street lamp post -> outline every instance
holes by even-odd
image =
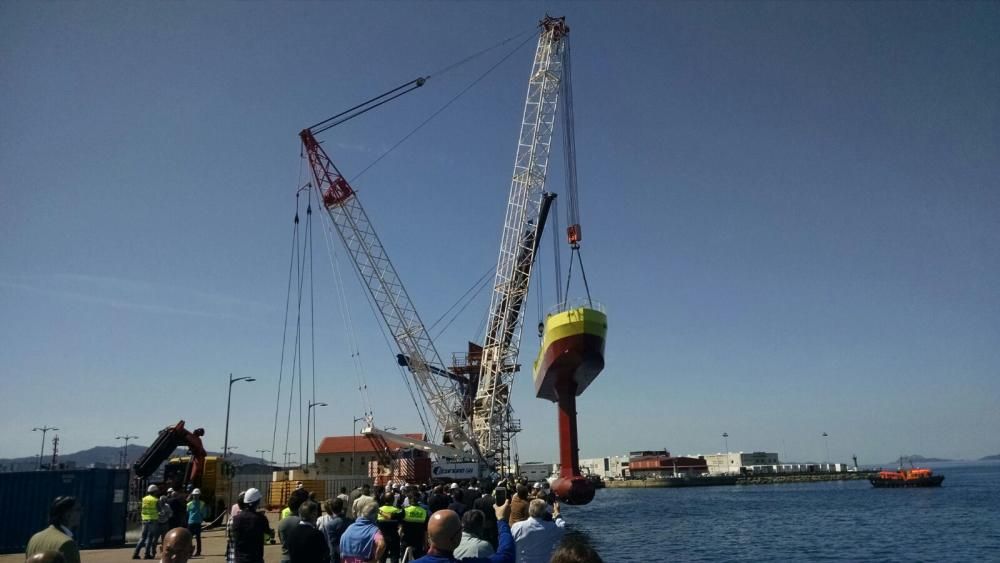
[[[124,440],[124,444],[122,449],[121,460],[121,464],[122,468],[127,468],[127,446],[130,439],[138,439],[138,436],[134,435],[124,435],[122,436],[116,436],[116,440]]]
[[[826,453],[826,457],[827,471],[831,470],[830,469],[829,443],[828,442],[829,436],[827,432],[822,432],[822,436],[824,439]]]
[[[228,452],[228,434],[230,415],[231,397],[232,387],[235,382],[242,381],[252,382],[256,381],[255,378],[249,377],[245,377],[233,378],[232,373],[229,373],[229,383],[227,399],[227,409],[224,441],[223,456],[221,457],[225,458]]]
[[[726,470],[727,475],[730,471],[730,465],[728,442],[728,438],[729,436],[727,432],[723,432],[722,436],[724,439],[725,456]]]
[[[311,411],[314,407],[321,406],[328,406],[328,404],[324,402],[315,402],[309,401],[307,411],[306,454],[305,463],[305,467],[308,467],[309,463],[310,445],[310,433]]]
[[[45,437],[47,432],[51,430],[56,431],[60,429],[53,427],[44,426],[42,427],[36,427],[31,430],[34,431],[42,431],[41,449],[39,455],[38,470],[42,470],[42,462],[44,455]]]
[[[359,421],[365,420],[365,417],[355,417],[353,420],[352,447],[352,460],[351,475],[353,476],[356,469],[356,437],[357,433],[356,428],[356,423]]]
[[[264,456],[264,453],[269,453],[272,451],[268,449],[257,449],[256,452],[261,455],[260,456],[262,465],[266,464]]]

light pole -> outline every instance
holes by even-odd
[[[44,426],[42,427],[36,427],[31,430],[34,431],[41,431],[42,433],[41,449],[39,455],[38,470],[42,470],[42,460],[44,456],[44,452],[45,438],[47,432],[51,430],[56,431],[60,429],[53,427]]]
[[[827,471],[829,471],[830,467],[829,443],[828,442],[829,436],[827,432],[822,432],[822,436],[824,440],[826,452],[826,457]]]
[[[121,460],[121,464],[122,468],[127,468],[127,447],[129,439],[138,439],[138,436],[134,435],[124,435],[122,436],[116,436],[116,440],[124,440],[124,445],[122,449]]]
[[[726,470],[727,475],[730,471],[730,465],[728,442],[728,438],[729,436],[727,432],[723,432],[722,436],[724,439],[725,458]]]
[[[365,420],[365,417],[355,417],[353,420],[352,447],[352,459],[351,476],[355,475],[356,465],[356,438],[357,434],[356,427],[356,423],[359,421]]]
[[[246,377],[233,378],[232,373],[229,373],[229,383],[227,401],[227,409],[224,441],[223,456],[221,457],[225,458],[228,452],[228,432],[230,416],[231,397],[232,387],[235,382],[242,381],[253,382],[256,378]]]
[[[268,449],[258,449],[254,451],[261,455],[260,456],[262,465],[266,465],[265,459],[264,457],[264,453],[269,453],[272,451]]]
[[[305,467],[307,468],[309,464],[310,444],[310,433],[311,411],[314,407],[321,406],[328,406],[328,404],[324,402],[314,402],[310,401],[308,404],[307,413],[307,431]]]

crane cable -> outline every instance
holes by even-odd
[[[385,151],[359,172],[351,178],[350,183],[354,183],[370,169],[391,153],[450,106],[511,57],[534,37],[530,36],[520,43],[465,87],[438,109],[420,123],[413,129]],[[506,39],[503,43],[507,43]]]
[[[586,294],[586,297],[589,305],[592,306],[592,301],[588,283],[584,267],[582,256],[579,245],[572,245],[568,275],[567,276],[566,289],[565,293],[568,305],[569,297],[569,291],[573,268],[573,256],[575,255],[580,265],[581,274]]]
[[[350,314],[342,277],[333,240],[331,219],[331,229],[325,229],[327,248],[331,258],[331,265],[338,283],[338,288],[342,306],[342,311],[346,312],[345,323],[353,341],[352,357],[355,364],[355,371],[358,376],[358,390],[361,395],[365,411],[363,416],[370,421],[374,418],[374,413],[365,376],[365,371],[360,356],[360,349],[357,343],[356,334]],[[396,366],[403,380],[425,432],[430,434],[427,422],[428,417],[424,408],[418,401],[410,380],[400,366]],[[384,328],[381,323],[376,323],[388,348],[392,351],[395,349],[390,342]],[[373,313],[377,317],[379,313],[377,308],[368,292],[363,292]],[[364,281],[360,279],[360,275],[355,268],[355,274],[364,286]]]
[[[346,343],[351,357],[358,389],[362,402],[363,416],[367,418],[373,416],[373,409],[368,391],[367,376],[365,368],[361,358],[361,353],[346,292],[333,238],[332,229],[323,229],[324,239],[329,257],[331,266],[334,276],[337,294],[340,305],[341,315],[347,339]]]
[[[316,135],[370,111],[420,87],[431,77],[437,77],[447,73],[517,38],[534,32],[534,27],[532,30],[513,35],[495,44],[446,66],[436,72],[408,81],[377,96],[312,125],[306,128]]]
[[[497,48],[525,35],[529,36],[465,87],[403,137],[364,168],[352,178],[351,182],[355,181],[387,156],[435,118],[512,56],[531,39],[533,29],[514,35],[451,64],[446,66],[430,75],[412,80],[371,99],[313,125],[308,129],[315,135],[368,112],[421,86],[432,76],[441,76]],[[399,371],[405,382],[425,430],[429,429],[425,407],[418,402],[410,381],[400,365]],[[372,412],[370,400],[367,396],[367,384],[361,383],[358,390],[362,390],[363,400],[366,404],[366,417],[371,418]],[[378,323],[381,332],[389,348],[393,349],[384,328]],[[373,311],[378,312],[371,297],[366,292],[365,297]],[[325,228],[328,251],[332,252],[333,245],[328,232]],[[351,354],[360,362],[359,351]],[[346,304],[346,300],[341,286],[340,292]],[[442,330],[442,332],[453,322],[454,318]],[[334,267],[335,275],[339,276],[339,271]],[[289,410],[289,426],[290,422],[291,404]],[[286,445],[288,431],[286,426]],[[298,223],[296,214],[296,229]],[[335,263],[335,257],[330,264]],[[284,343],[282,355],[284,355]]]
[[[288,410],[286,420],[286,433],[284,447],[284,453],[289,455],[288,446],[290,438],[292,411],[296,380],[298,384],[298,418],[299,426],[297,435],[299,446],[299,456],[303,448],[302,415],[302,357],[301,353],[302,339],[302,313],[303,286],[305,279],[304,270],[307,257],[306,250],[308,243],[308,236],[302,242],[302,249],[297,251],[297,304],[296,327],[292,368],[291,390],[289,394]],[[307,232],[311,221],[311,210],[307,215]],[[301,189],[296,194],[296,207],[298,210],[298,200]],[[295,218],[298,219],[298,211]]]
[[[434,341],[438,339],[478,296],[487,285],[488,278],[495,272],[495,266],[490,266],[478,280],[453,304],[433,323],[428,328],[428,332],[432,331],[437,325],[447,317],[452,310],[465,300],[464,304],[440,330],[437,334],[433,336]],[[472,294],[466,301],[466,299],[472,292]]]
[[[312,222],[311,218],[312,212],[311,202],[312,198],[312,190],[308,190],[309,196],[307,210],[307,236],[309,244],[309,280],[310,292],[309,296],[310,306],[310,340],[312,393],[311,404],[316,403],[316,368],[315,345],[315,324],[314,283],[313,266],[314,262],[313,255],[314,251]],[[311,415],[312,440],[315,448],[316,440],[316,413],[307,409],[307,417]],[[308,463],[308,455],[312,453],[307,449],[307,456],[306,463]],[[307,445],[309,438],[307,434]]]
[[[287,340],[288,314],[290,309],[293,269],[295,262],[298,245],[299,222],[298,207],[298,198],[296,195],[296,212],[295,212],[288,278],[286,294],[286,304],[283,325],[283,331],[276,402],[273,428],[272,435],[272,455],[276,455],[275,451],[281,395],[285,361],[285,356]],[[300,179],[301,177],[301,165],[300,167]]]

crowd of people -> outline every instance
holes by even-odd
[[[560,506],[545,481],[530,488],[523,482],[482,483],[474,479],[469,482],[422,486],[402,484],[379,486],[362,485],[349,492],[343,487],[334,498],[321,500],[301,486],[290,495],[275,530],[271,530],[260,508],[261,493],[255,488],[243,492],[231,512],[229,562],[234,563],[263,563],[263,545],[276,536],[281,545],[281,563],[440,563],[456,561],[494,563],[601,563],[600,557],[591,547],[579,541],[564,541],[566,524],[560,513]]]
[[[274,530],[262,508],[262,493],[254,487],[240,493],[237,502],[230,508],[227,526],[227,563],[264,563],[264,545],[281,541],[281,563],[443,563],[459,561],[477,563],[602,563],[598,553],[585,543],[567,537],[559,503],[545,481],[530,487],[524,482],[480,482],[475,479],[445,486],[394,484],[387,486],[362,485],[349,492],[343,487],[336,496],[321,501],[300,485],[289,497]],[[133,559],[155,559],[159,543],[162,563],[184,563],[192,556],[201,555],[201,529],[208,511],[197,488],[184,494],[171,488],[162,495],[157,485],[150,485],[141,502],[142,531],[133,553]],[[25,554],[30,563],[80,563],[80,557],[71,529],[78,524],[80,508],[73,497],[58,497],[50,507],[50,526],[32,536]]]
[[[200,556],[202,546],[201,533],[203,524],[208,512],[208,506],[201,498],[201,491],[194,487],[186,494],[171,487],[163,495],[157,485],[150,485],[140,504],[140,516],[142,523],[140,539],[133,552],[133,559],[140,559],[140,553],[144,551],[144,559],[154,559],[158,544],[162,543],[168,532],[180,528],[187,529],[196,543],[193,555]]]

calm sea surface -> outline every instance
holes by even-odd
[[[603,489],[589,506],[564,508],[569,527],[592,544],[606,562],[631,561],[747,560],[952,561],[1000,561],[1000,463],[932,463],[935,472],[946,475],[941,489],[874,489],[867,481],[666,489]]]

